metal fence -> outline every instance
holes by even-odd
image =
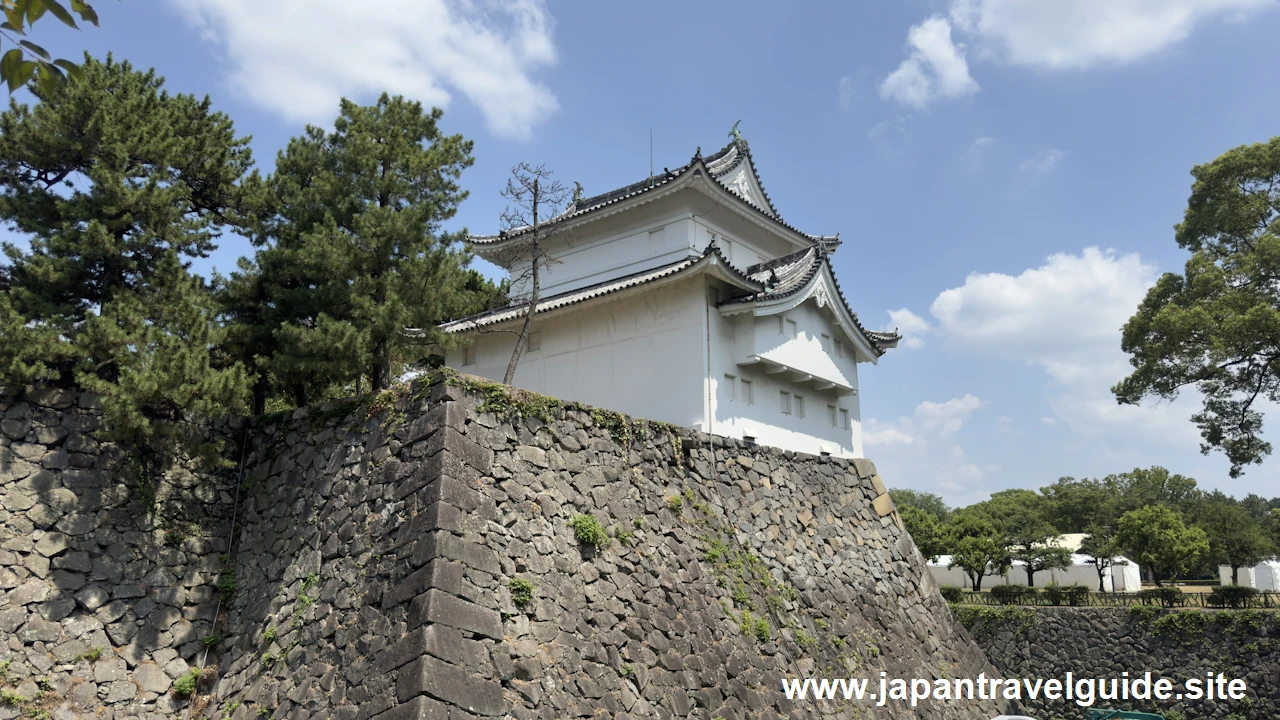
[[[1232,604],[1208,593],[1183,593],[1179,596],[1162,597],[1146,593],[1107,593],[1093,592],[1077,595],[1073,603],[1064,598],[1055,603],[1042,592],[1024,595],[1013,604],[999,601],[988,591],[972,592],[964,590],[959,604],[982,605],[998,605],[1011,604],[1033,606],[1081,606],[1122,607],[1145,606],[1162,607],[1260,609],[1280,609],[1280,592],[1259,592]]]

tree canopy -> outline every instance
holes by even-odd
[[[942,521],[948,516],[950,509],[938,494],[903,488],[905,489],[893,489],[889,491],[896,508],[913,507],[931,515],[937,520]]]
[[[222,330],[204,284],[187,272],[188,259],[209,253],[223,228],[236,222],[242,194],[239,182],[253,163],[246,139],[236,137],[230,118],[212,110],[210,100],[166,93],[160,78],[109,58],[104,61],[85,59],[82,79],[49,89],[33,88],[39,103],[33,107],[15,103],[0,116],[0,216],[31,239],[27,251],[7,243],[0,317],[6,341],[0,346],[0,385],[16,391],[30,384],[76,386],[102,393],[112,429],[123,439],[153,447],[184,420],[205,414],[239,409],[245,380],[243,367],[219,354]]]
[[[1262,525],[1241,506],[1225,496],[1217,495],[1207,500],[1199,510],[1196,524],[1205,530],[1209,544],[1208,560],[1215,565],[1228,566],[1232,572],[1232,584],[1238,584],[1238,570],[1243,567],[1252,567],[1275,553],[1275,548]]]
[[[1137,404],[1147,398],[1173,399],[1187,386],[1203,393],[1203,406],[1193,419],[1203,437],[1201,451],[1223,450],[1231,464],[1231,476],[1239,476],[1246,465],[1260,463],[1273,449],[1261,436],[1263,421],[1259,400],[1280,401],[1280,191],[1280,136],[1263,143],[1238,147],[1192,170],[1194,181],[1183,221],[1175,227],[1177,244],[1191,253],[1182,274],[1168,273],[1160,278],[1123,329],[1122,346],[1135,370],[1112,389],[1120,403]]]
[[[989,521],[972,514],[958,516],[948,525],[949,543],[952,549],[950,566],[960,568],[969,576],[973,590],[981,590],[983,577],[993,574],[1002,574],[1009,569],[1012,559],[1003,535],[999,529]]]
[[[234,318],[232,333],[249,363],[260,371],[259,399],[267,377],[303,404],[334,384],[356,385],[364,377],[373,391],[388,387],[405,366],[425,359],[428,345],[449,343],[437,324],[485,308],[498,290],[466,267],[470,257],[460,245],[461,233],[444,232],[442,223],[452,217],[467,194],[457,183],[463,170],[472,164],[472,141],[439,132],[440,109],[424,110],[419,103],[384,94],[374,105],[364,107],[344,99],[332,132],[311,126],[280,153],[274,173],[258,185],[260,213],[254,229],[260,248],[254,262],[246,262],[222,285],[226,311]]]
[[[1116,544],[1128,558],[1148,569],[1154,582],[1159,585],[1162,579],[1168,579],[1186,571],[1210,550],[1206,533],[1199,527],[1187,527],[1179,513],[1165,506],[1149,506],[1128,512],[1120,518],[1115,536]]]

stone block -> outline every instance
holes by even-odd
[[[64,409],[69,408],[76,402],[76,395],[73,390],[56,388],[42,388],[29,391],[25,396],[26,401],[37,406],[53,409]]]
[[[499,640],[503,638],[501,616],[496,610],[485,608],[436,589],[431,589],[415,598],[409,608],[408,621],[410,627],[417,627],[429,623],[439,623],[487,637]]]
[[[868,479],[877,473],[874,463],[865,458],[854,458],[852,462],[856,472],[861,479]]]
[[[7,599],[10,605],[20,606],[42,601],[50,594],[50,588],[47,583],[34,579],[30,579],[9,592]]]
[[[31,643],[39,641],[50,643],[57,641],[60,635],[61,627],[57,622],[49,621],[37,616],[29,618],[25,625],[19,630],[18,636],[24,643]]]
[[[876,497],[872,504],[873,508],[881,518],[895,512],[895,506],[890,495],[887,492]]]
[[[379,671],[386,673],[397,669],[425,655],[430,655],[454,664],[461,665],[465,664],[465,655],[463,651],[463,639],[458,630],[442,624],[434,624],[411,631],[398,641],[381,652],[376,660]]]
[[[451,453],[438,453],[429,457],[415,461],[411,466],[412,471],[405,480],[400,483],[395,492],[397,499],[402,499],[417,492],[439,478],[448,477],[459,479],[475,475],[476,471],[465,466],[457,456]]]
[[[472,713],[490,717],[504,715],[505,707],[501,685],[493,681],[474,675],[463,669],[426,655],[401,671],[397,683],[397,697],[402,703],[424,694],[456,705]]]
[[[431,456],[441,452],[445,452],[456,456],[466,465],[484,474],[488,474],[492,467],[493,451],[485,448],[451,427],[447,427],[433,434],[427,441],[426,455]]]
[[[485,498],[456,476],[443,475],[432,479],[418,494],[418,499],[425,504],[430,505],[442,502],[453,506],[465,512],[471,512],[485,504]]]
[[[388,589],[384,594],[381,601],[381,607],[386,610],[411,599],[430,589],[439,589],[454,595],[460,595],[462,591],[462,566],[446,560],[438,558],[427,562],[427,564]]]
[[[172,683],[172,679],[156,665],[151,663],[142,663],[134,670],[133,678],[144,692],[153,692],[159,694],[166,692]]]
[[[870,479],[873,487],[877,494],[883,494],[889,492],[881,477],[877,473],[872,475]]]
[[[465,424],[466,415],[465,406],[455,402],[444,402],[434,406],[423,416],[410,423],[409,429],[403,444],[408,445],[433,435],[442,427],[448,427],[458,431],[462,430]]]
[[[464,540],[445,531],[436,531],[428,534],[420,539],[414,547],[412,560],[415,565],[421,565],[438,558],[445,558],[459,562],[469,567],[496,575],[500,573],[500,566],[495,552],[487,547]]]
[[[375,716],[372,720],[449,720],[450,706],[425,696],[419,696],[408,702],[402,703]]]
[[[463,512],[454,506],[443,502],[436,502],[414,518],[415,530],[416,535],[437,530],[447,530],[451,532],[460,533],[465,532],[467,519]]]

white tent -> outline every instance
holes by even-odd
[[[1035,573],[1034,586],[1042,588],[1051,583],[1062,585],[1080,584],[1096,592],[1099,586],[1098,574],[1090,556],[1073,553],[1071,567],[1058,570],[1045,570]],[[1140,572],[1137,565],[1122,557],[1116,557],[1112,566],[1104,570],[1103,587],[1104,592],[1138,592],[1141,588]],[[939,586],[949,585],[969,589],[971,584],[966,573],[960,567],[950,568],[950,556],[941,556],[934,562],[929,563],[929,571]],[[1009,571],[1002,575],[987,575],[982,580],[982,586],[985,590],[991,586],[1009,584],[1028,584],[1024,564],[1016,560]]]
[[[1268,560],[1250,568],[1246,567],[1239,568],[1237,575],[1238,584],[1242,586],[1251,587],[1263,592],[1280,592],[1280,561]],[[1219,566],[1219,575],[1222,585],[1230,585],[1232,580],[1232,572],[1230,566]]]

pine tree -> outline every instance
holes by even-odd
[[[274,347],[265,364],[274,379],[302,404],[334,385],[350,385],[367,376],[373,391],[385,389],[406,364],[424,359],[429,345],[449,342],[435,327],[445,320],[484,308],[496,291],[466,267],[470,256],[460,247],[461,234],[444,232],[441,224],[453,216],[467,193],[457,184],[463,169],[472,165],[472,143],[459,135],[442,135],[437,126],[441,110],[424,111],[419,103],[384,95],[372,107],[343,100],[333,133],[309,126],[304,135],[293,139],[278,158],[275,172],[267,181],[272,206],[258,227],[256,268],[245,268],[232,282],[244,289],[255,273],[260,275],[262,298],[267,307],[258,318],[274,326],[271,336]]]
[[[164,453],[163,440],[178,438],[183,423],[198,415],[239,409],[244,392],[245,370],[218,354],[222,334],[208,288],[188,272],[189,258],[206,256],[224,227],[235,222],[241,192],[238,183],[253,163],[246,139],[236,137],[229,117],[212,111],[210,100],[163,92],[163,79],[108,58],[103,62],[86,57],[82,78],[48,90],[32,88],[39,102],[33,107],[15,103],[0,116],[0,217],[31,238],[28,251],[7,243],[6,287],[0,293],[0,324],[6,340],[0,347],[0,384],[15,394],[30,384],[85,388],[102,394],[114,435]],[[157,420],[171,421],[172,427],[156,425]]]

